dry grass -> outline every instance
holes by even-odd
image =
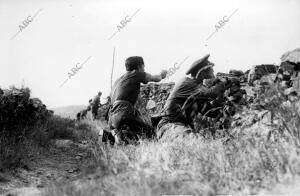
[[[116,147],[106,146],[94,139],[92,147],[93,157],[95,166],[89,176],[89,179],[82,179],[70,184],[53,186],[46,191],[47,195],[157,195],[169,194],[198,195],[233,194],[257,194],[261,192],[271,192],[275,185],[291,180],[300,173],[300,165],[299,150],[291,135],[275,133],[269,139],[267,134],[270,129],[266,126],[257,124],[247,129],[237,129],[231,131],[235,133],[233,138],[221,138],[216,140],[190,137],[164,143],[158,142],[144,141],[138,146],[118,146]]]
[[[261,119],[262,115],[257,115],[257,110],[247,109],[242,114],[242,125],[229,130],[230,134],[226,134],[217,139],[205,138],[200,134],[196,137],[190,136],[167,142],[143,141],[137,146],[113,146],[105,145],[99,141],[97,136],[99,129],[105,125],[101,123],[87,120],[74,126],[77,131],[72,132],[74,137],[88,140],[91,144],[90,149],[91,155],[85,166],[85,175],[76,181],[65,184],[55,184],[43,190],[45,195],[134,195],[206,195],[229,194],[235,195],[242,194],[285,194],[300,195],[298,186],[300,170],[299,141],[299,104],[285,104],[280,94],[270,99],[274,95],[265,93],[261,99],[263,107],[269,111],[274,117],[273,122],[268,118]],[[57,128],[56,130],[66,130]]]
[[[91,124],[85,122],[77,124],[75,120],[64,118],[57,116],[52,116],[46,120],[41,123],[38,123],[33,126],[29,126],[27,127],[21,126],[17,128],[19,133],[25,133],[16,137],[8,137],[1,132],[0,133],[0,172],[17,168],[18,167],[23,167],[28,161],[28,157],[37,156],[43,150],[47,150],[51,145],[51,140],[58,139],[69,139],[75,141],[80,141],[95,137],[95,133],[93,133],[89,130],[92,130]],[[24,134],[29,133],[31,134]]]
[[[217,139],[205,138],[200,134],[196,137],[190,136],[168,142],[143,141],[139,146],[105,146],[96,139],[92,139],[92,159],[94,167],[90,170],[88,178],[84,178],[69,184],[52,186],[45,191],[46,195],[166,195],[190,195],[243,194],[278,193],[299,195],[300,191],[296,188],[300,172],[299,142],[300,102],[290,103],[285,102],[285,96],[276,86],[268,88],[256,99],[260,108],[246,109],[240,115],[240,125],[229,130],[230,134],[226,134]],[[268,111],[269,116],[261,115]],[[94,130],[99,125],[94,125]]]

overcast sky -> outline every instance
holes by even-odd
[[[116,47],[114,80],[125,72],[124,62],[127,57],[135,55],[144,57],[146,71],[154,74],[159,73],[161,69],[167,69],[187,58],[180,68],[169,80],[174,81],[183,75],[192,62],[210,52],[210,60],[215,63],[215,72],[227,72],[231,69],[238,69],[245,70],[256,64],[273,63],[279,63],[281,55],[288,50],[294,49],[300,46],[300,0],[149,0],[145,1],[141,0],[132,1],[124,0],[0,0],[0,51],[1,55],[0,72],[0,87],[6,88],[12,85],[20,86],[24,84],[32,89],[32,95],[39,98],[49,107],[84,104],[101,89],[104,97],[110,93],[110,78],[113,55],[113,48]],[[116,31],[120,21],[137,12],[128,24],[110,40],[109,39]],[[207,42],[206,40],[216,29],[215,25],[223,18],[227,19],[235,11],[236,11],[224,25]],[[82,68],[60,88],[61,84],[66,80],[71,69],[83,63]],[[20,29],[19,25],[27,18],[31,19],[36,14],[35,18],[11,40]]]

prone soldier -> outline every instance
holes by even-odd
[[[203,80],[215,78],[213,68],[214,64],[208,60],[209,54],[194,62],[190,68],[186,73],[187,75],[191,74],[191,77],[184,77],[176,83],[165,104],[164,109],[164,115],[157,126],[157,135],[158,139],[172,139],[179,136],[183,136],[187,133],[191,133],[194,132],[194,127],[193,120],[199,112],[214,117],[219,114],[219,111],[212,111],[213,108],[221,106],[223,102],[224,93],[227,87],[227,81],[222,82],[220,79],[215,79],[210,88],[203,85]]]

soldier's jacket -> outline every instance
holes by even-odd
[[[100,96],[98,95],[96,95],[92,101],[92,105],[91,103],[92,107],[93,108],[98,109],[100,105]]]
[[[187,77],[182,79],[177,83],[175,85],[166,102],[165,107],[166,117],[163,117],[163,119],[172,122],[179,122],[188,125],[192,126],[193,116],[193,111],[194,103],[197,103],[197,107],[204,107],[204,103],[214,100],[217,96],[222,96],[225,90],[225,84],[221,82],[215,85],[210,88],[208,88],[202,84],[199,84],[195,79],[187,78]]]
[[[222,100],[224,102],[221,102],[217,105],[219,106],[223,106],[225,101],[231,100],[229,102],[240,105],[245,105],[246,103],[246,97],[245,99],[246,91],[243,89],[241,89],[241,84],[239,79],[235,77],[229,78],[226,77],[221,79],[226,85],[226,90],[224,94],[224,96]],[[207,87],[209,88],[214,85],[215,85],[214,82],[209,81],[207,82],[206,83]],[[218,81],[215,79],[210,79],[213,81]],[[217,101],[216,99],[215,101]],[[218,101],[220,101],[219,99]]]
[[[87,111],[90,111],[91,109],[91,105],[88,105],[87,107]]]
[[[81,117],[81,112],[78,112],[76,116],[77,120],[79,121]]]

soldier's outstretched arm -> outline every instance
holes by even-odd
[[[195,102],[200,100],[204,102],[213,100],[218,97],[223,95],[226,89],[226,83],[220,81],[213,86],[209,88],[201,88],[195,93],[189,96],[182,107],[183,112],[185,109],[189,107]]]
[[[204,90],[199,92],[199,94],[206,97],[215,98],[219,96],[223,95],[226,89],[226,82],[220,81],[213,86]]]
[[[210,97],[204,96],[203,97],[202,92],[198,92],[196,93],[195,93],[189,96],[185,102],[184,103],[182,107],[181,106],[181,111],[185,111],[187,108],[191,107],[194,103],[199,101],[200,99],[203,102],[207,102],[211,101]]]
[[[152,75],[148,73],[146,73],[146,78],[147,82],[159,82],[166,77],[167,73],[167,70],[162,70],[160,74],[156,75]]]

